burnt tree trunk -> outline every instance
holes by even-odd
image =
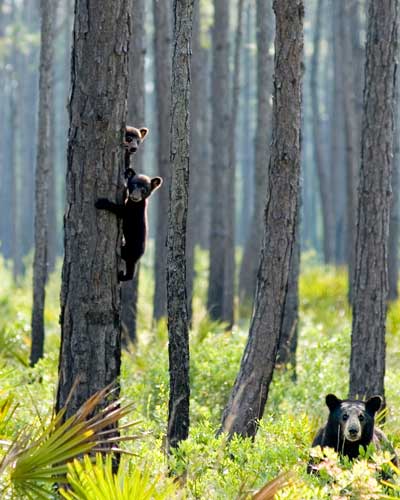
[[[193,4],[193,0],[174,0],[173,10],[174,14],[174,44],[172,66],[171,110],[171,143],[170,147],[171,177],[169,200],[167,243],[167,297],[168,319],[170,386],[168,425],[167,435],[168,447],[177,447],[180,441],[188,438],[189,426],[189,399],[190,395],[189,374],[189,346],[186,280],[186,228],[188,204],[189,174],[189,129],[190,68]]]
[[[139,128],[145,126],[145,57],[146,49],[145,45],[146,41],[145,24],[145,0],[133,0],[132,5],[132,33],[130,43],[129,70],[129,81],[127,123],[132,126]],[[121,286],[121,316],[123,336],[122,338],[124,345],[128,341],[135,342],[137,337],[136,326],[140,263],[136,265],[136,272],[133,280],[129,281],[123,282]],[[143,145],[131,159],[131,165],[137,173],[143,172]]]
[[[218,186],[218,196],[212,196],[211,201],[210,256],[210,267],[207,306],[210,317],[214,320],[221,320],[223,316],[223,305],[225,274],[225,244],[227,231],[225,213],[228,182],[234,182],[234,179],[227,179],[228,173],[228,162],[229,110],[229,0],[214,0],[214,22],[212,32],[212,49],[213,53],[211,90],[212,96],[212,125],[210,129],[212,149],[212,164],[211,169],[214,186]]]
[[[164,181],[163,187],[157,197],[157,217],[155,237],[155,281],[153,319],[158,320],[166,315],[166,248],[169,178],[169,162],[170,146],[169,141],[170,119],[171,66],[171,0],[153,0],[154,26],[154,47],[155,69],[155,81],[157,120],[157,171]]]
[[[128,53],[130,25],[130,2],[126,0],[105,0],[99,5],[83,0],[76,0],[71,76],[70,119],[67,176],[66,182],[67,194],[64,222],[64,236],[65,252],[62,276],[61,305],[61,346],[59,366],[59,382],[56,409],[60,410],[68,402],[66,417],[70,416],[93,393],[118,380],[121,360],[120,289],[117,277],[121,235],[115,215],[105,211],[96,210],[94,204],[98,197],[117,199],[122,183],[123,147],[128,85]],[[118,391],[114,391],[112,396],[118,398]],[[76,382],[76,387],[70,396],[71,389]]]
[[[289,274],[289,268],[294,245],[298,207],[300,172],[300,137],[301,117],[303,46],[303,28],[304,6],[302,0],[274,0],[274,9],[276,17],[275,59],[273,120],[271,152],[268,171],[268,182],[264,224],[264,239],[258,276],[255,304],[248,340],[236,381],[223,415],[221,430],[231,436],[235,433],[251,437],[255,436],[258,426],[258,421],[262,418],[274,369],[279,342]]]
[[[54,49],[55,5],[53,0],[40,0],[41,24],[40,66],[39,87],[38,130],[38,143],[35,180],[35,225],[33,275],[33,302],[31,323],[32,331],[32,338],[30,358],[31,366],[43,357],[45,331],[44,330],[45,287],[47,277],[48,253],[48,196],[49,180],[52,168],[50,153],[51,123],[51,117],[53,101],[53,69]]]
[[[257,0],[256,24],[257,54],[257,122],[255,140],[254,200],[252,206],[253,210],[251,224],[242,259],[239,278],[239,296],[241,301],[253,302],[256,286],[258,268],[263,235],[260,229],[263,225],[263,215],[265,191],[267,182],[268,149],[271,135],[271,108],[270,101],[272,86],[273,61],[269,53],[270,46],[273,38],[273,21],[272,0]]]
[[[368,397],[374,394],[384,395],[385,355],[385,328],[387,308],[388,288],[387,264],[389,223],[391,196],[391,175],[393,156],[394,105],[398,26],[398,0],[388,0],[384,2],[371,1],[369,6],[367,38],[361,150],[361,164],[358,199],[355,272],[353,292],[353,314],[350,369],[350,386],[349,391],[351,396]]]
[[[244,0],[239,0],[238,5],[238,14],[235,41],[231,107],[230,112],[230,121],[228,143],[228,181],[227,186],[226,209],[225,213],[226,221],[225,256],[222,320],[227,323],[228,330],[232,328],[234,321],[235,276],[235,251],[236,247],[235,230],[235,224],[236,202],[235,198],[236,158],[236,136],[238,116],[240,84],[240,66],[241,62],[240,57],[242,46],[242,28],[243,8]]]

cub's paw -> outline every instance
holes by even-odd
[[[109,207],[110,203],[108,199],[104,198],[99,198],[95,203],[95,207],[98,209],[106,209]]]

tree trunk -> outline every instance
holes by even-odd
[[[59,372],[59,383],[56,408],[60,410],[68,401],[66,419],[93,393],[111,383],[117,382],[120,372],[121,349],[120,340],[120,291],[117,278],[118,270],[117,254],[120,250],[121,236],[118,223],[114,215],[106,211],[96,210],[94,204],[98,197],[116,198],[122,186],[123,148],[128,81],[128,53],[130,17],[130,2],[123,0],[104,0],[100,6],[83,0],[77,0],[75,6],[75,16],[71,73],[72,89],[70,101],[70,120],[67,177],[67,195],[64,227],[65,233],[65,253],[62,277],[61,304],[61,346]],[[112,396],[118,398],[118,391],[114,391]]]
[[[273,61],[269,53],[270,46],[273,38],[273,16],[271,0],[257,0],[257,11],[256,16],[257,28],[256,32],[257,40],[257,122],[255,138],[255,155],[254,196],[252,220],[248,238],[245,247],[242,260],[239,279],[239,293],[240,301],[253,301],[255,292],[262,240],[263,213],[265,192],[267,181],[267,170],[264,166],[268,164],[268,147],[270,143],[271,131],[271,112],[270,99],[272,87],[272,67]]]
[[[321,202],[323,225],[323,246],[324,262],[328,264],[333,262],[334,258],[335,237],[334,230],[333,204],[331,179],[326,156],[323,150],[323,136],[322,123],[320,117],[320,105],[318,91],[318,70],[320,63],[320,46],[322,22],[322,18],[323,0],[318,0],[316,11],[316,17],[314,27],[313,54],[311,62],[311,73],[310,78],[312,113],[312,119],[314,154],[314,158],[318,175],[320,198]]]
[[[155,284],[153,318],[157,320],[166,315],[166,248],[169,178],[169,148],[170,112],[171,72],[171,0],[165,0],[161,1],[153,0],[154,24],[154,39],[155,79],[156,101],[158,131],[157,156],[157,171],[164,180],[164,184],[157,197],[157,216],[155,244]]]
[[[130,44],[129,71],[128,114],[127,123],[138,128],[145,126],[145,55],[146,51],[145,14],[145,0],[133,0],[132,7],[132,32]],[[122,303],[121,315],[123,334],[122,338],[124,343],[128,340],[135,343],[137,337],[136,326],[137,306],[140,268],[140,262],[136,267],[136,273],[132,281],[123,282],[121,286],[121,305]],[[133,157],[131,157],[131,164],[137,173],[143,172],[143,149],[139,148]]]
[[[398,1],[388,0],[384,2],[376,1],[370,2],[368,18],[362,134],[360,182],[358,200],[355,273],[353,293],[353,315],[350,370],[350,396],[368,397],[374,394],[384,395],[385,353],[385,330],[388,290],[387,259],[390,205],[391,199],[391,177],[393,145],[395,80],[398,27]]]
[[[267,195],[265,211],[264,240],[258,277],[255,305],[248,340],[242,360],[240,370],[227,405],[224,411],[221,430],[231,435],[237,433],[243,436],[255,436],[259,421],[263,414],[273,373],[280,336],[290,264],[294,244],[298,206],[300,171],[301,84],[302,80],[303,48],[303,24],[304,8],[302,0],[274,0],[274,9],[276,17],[275,58],[273,120],[273,133],[269,166]]]
[[[223,301],[222,320],[227,323],[228,330],[232,328],[234,321],[235,274],[235,251],[236,247],[235,230],[235,221],[236,205],[235,196],[236,162],[236,138],[239,103],[241,61],[240,57],[242,45],[242,28],[243,8],[244,0],[239,0],[238,5],[238,12],[237,25],[235,39],[235,46],[232,89],[232,96],[230,114],[230,121],[228,143],[228,178],[225,216],[226,220],[225,259],[224,280]]]
[[[189,426],[189,398],[190,394],[189,375],[189,346],[186,280],[186,228],[188,204],[189,172],[189,127],[190,70],[193,0],[174,0],[173,10],[174,14],[174,45],[172,65],[171,110],[171,182],[168,219],[167,248],[167,294],[168,316],[170,385],[169,409],[167,438],[169,447],[177,447],[180,441],[188,438]]]
[[[225,214],[228,183],[235,179],[228,179],[229,160],[228,156],[229,116],[229,0],[214,0],[214,21],[212,35],[213,56],[212,71],[212,124],[211,128],[212,160],[212,168],[213,185],[218,186],[218,190],[214,193],[211,199],[210,257],[210,265],[207,307],[210,317],[214,320],[221,320],[223,316],[223,304],[225,276],[225,245],[227,228]]]
[[[32,327],[32,340],[30,358],[31,366],[43,357],[45,331],[44,324],[45,288],[47,276],[48,254],[48,192],[50,172],[52,168],[50,155],[51,119],[53,100],[53,70],[55,23],[55,7],[54,0],[41,0],[40,4],[41,20],[41,30],[39,92],[38,125],[38,143],[35,182],[35,241],[33,271],[33,302],[31,323]]]
[[[400,180],[400,120],[399,83],[397,79],[395,91],[395,121],[394,128],[395,132],[394,137],[394,155],[392,169],[392,191],[393,193],[390,213],[389,232],[388,265],[389,293],[388,297],[390,301],[395,301],[398,297],[399,263],[399,244],[400,222],[400,202],[399,198]]]

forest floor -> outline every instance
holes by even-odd
[[[227,444],[223,436],[216,438],[222,411],[236,376],[248,332],[249,316],[240,319],[232,332],[225,332],[223,325],[210,322],[204,308],[207,279],[205,255],[198,255],[195,291],[193,328],[190,335],[191,347],[191,421],[190,436],[169,463],[170,470],[182,480],[173,486],[178,498],[215,499],[245,499],[267,482],[284,472],[290,472],[289,485],[280,491],[277,498],[294,500],[347,499],[394,498],[400,497],[400,480],[395,475],[393,488],[381,484],[380,464],[386,460],[382,455],[367,453],[369,459],[352,464],[329,457],[326,468],[319,477],[311,477],[305,473],[313,435],[326,418],[325,395],[331,392],[344,399],[347,395],[351,323],[346,294],[347,286],[345,270],[318,266],[309,255],[303,258],[300,285],[300,307],[299,338],[295,381],[292,370],[276,370],[262,423],[255,441],[236,439]],[[19,404],[13,418],[1,432],[0,439],[13,437],[26,426],[39,427],[50,418],[56,389],[59,340],[59,308],[60,264],[52,276],[47,288],[46,329],[46,355],[33,369],[28,366],[30,334],[31,276],[27,275],[17,288],[12,283],[11,273],[4,260],[0,262],[0,400],[10,393]],[[168,406],[168,355],[166,322],[151,325],[152,296],[151,257],[146,256],[141,266],[137,344],[123,355],[121,384],[123,397],[135,403],[132,418],[140,420],[141,438],[124,446],[137,456],[123,458],[121,467],[137,467],[148,472],[157,482],[161,498],[175,498],[175,492],[162,496],[162,489],[171,483],[164,447]],[[383,429],[400,452],[400,338],[400,301],[390,306],[387,324],[387,361],[385,385],[388,412]]]

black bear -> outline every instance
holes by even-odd
[[[132,154],[136,153],[136,152],[148,133],[148,129],[143,127],[139,129],[131,126],[126,126],[125,133],[124,145],[125,151],[125,169],[130,168],[130,158]]]
[[[375,414],[380,409],[383,399],[379,396],[370,397],[367,401],[353,400],[349,399],[341,400],[331,393],[326,396],[326,403],[329,409],[328,421],[324,427],[320,428],[313,441],[312,447],[318,446],[332,448],[341,455],[346,456],[351,460],[359,456],[359,446],[366,447],[371,443],[375,445],[377,449],[390,448],[388,441],[384,433],[379,429],[375,427]],[[311,472],[317,468],[310,462],[307,471]],[[393,456],[392,462],[397,466],[397,458],[392,448]]]
[[[117,204],[105,198],[98,199],[95,204],[96,208],[110,211],[123,220],[123,243],[121,251],[121,256],[126,264],[126,273],[120,272],[118,275],[119,281],[127,281],[132,279],[134,275],[136,263],[144,253],[147,234],[147,198],[157,189],[161,186],[163,181],[161,177],[150,178],[145,175],[137,175],[132,168],[125,169],[125,179],[124,200],[123,204]]]

